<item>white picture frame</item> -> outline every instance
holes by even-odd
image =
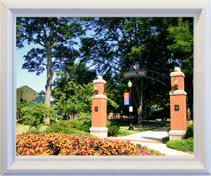
[[[39,1],[35,0],[0,0],[0,102],[0,174],[3,175],[98,175],[188,175],[211,175],[211,150],[210,146],[211,142],[211,115],[210,111],[211,101],[211,74],[210,70],[211,66],[210,56],[211,48],[210,32],[211,26],[211,5],[210,0],[130,0],[126,1],[118,0],[46,0]],[[107,16],[118,17],[125,16],[136,17],[134,16],[147,17],[194,17],[194,156],[160,156],[156,157],[124,156],[27,156],[16,156],[16,145],[15,141],[16,137],[16,71],[15,55],[16,47],[15,41],[16,35],[15,21],[16,17],[48,17],[51,16],[99,16],[97,17]]]

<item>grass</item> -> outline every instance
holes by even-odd
[[[26,134],[30,133],[29,130],[30,125],[29,127],[29,125],[17,124],[16,125],[16,134],[19,134],[28,133]],[[85,135],[89,137],[92,136],[94,136],[90,134],[90,133],[74,129],[73,128],[72,132],[68,133],[68,135],[76,134],[81,136],[85,136]],[[47,129],[44,128],[41,128],[40,127],[39,132],[43,132]],[[31,131],[36,131],[34,127],[33,128],[32,126]]]
[[[194,140],[191,136],[190,138],[181,140],[175,140],[169,141],[166,143],[167,147],[178,150],[179,151],[189,151],[193,152],[193,142]]]
[[[129,119],[124,120],[116,119],[116,123],[120,124],[120,128],[119,132],[117,136],[126,136],[137,133],[146,131],[160,128],[165,127],[169,125],[169,122],[162,123],[160,122],[148,121],[150,122],[144,121],[142,122],[142,126],[140,127],[138,127],[134,125],[134,130],[128,130],[130,122]],[[16,127],[16,134],[21,134],[26,133],[29,129],[29,125],[17,124]],[[74,129],[75,130],[70,133],[72,134],[74,133],[80,135],[84,135],[91,136],[91,134],[86,132]],[[41,132],[44,132],[45,130],[46,129],[42,128],[38,130]]]
[[[30,126],[29,125],[17,124],[16,125],[16,134],[21,134],[28,131]]]
[[[163,127],[167,127],[169,126],[169,122],[159,123],[161,122],[151,122],[143,121],[142,126],[134,126],[134,130],[130,130],[128,129],[129,127],[129,123],[126,127],[125,123],[121,123],[123,124],[120,123],[120,129],[118,135],[116,136],[126,136],[137,133],[144,132],[150,130],[158,129]]]
[[[29,129],[30,125],[18,124],[17,122],[16,127],[16,134],[21,134],[26,133]],[[45,131],[45,128],[40,128],[39,131],[41,132]],[[34,128],[35,127],[32,127],[32,131]]]

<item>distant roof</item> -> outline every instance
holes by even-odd
[[[38,103],[42,103],[40,102],[45,103],[45,98],[44,97],[40,95],[40,96],[37,97],[33,100],[26,106],[31,107],[33,106],[33,103],[37,102]]]
[[[22,88],[26,87],[30,89],[38,94],[38,92],[37,92],[28,86],[26,85],[23,86],[18,88],[17,89],[17,90]]]
[[[45,92],[43,90],[37,95],[45,95]]]
[[[45,104],[45,97],[41,95],[40,95],[33,100],[26,106],[31,107],[35,104],[32,103],[38,102],[36,103],[41,103],[41,102]],[[50,101],[50,104],[52,104],[52,101]]]

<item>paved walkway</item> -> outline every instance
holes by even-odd
[[[127,136],[121,137],[113,137],[109,139],[118,139],[124,141],[130,140],[132,143],[137,144],[141,144],[142,146],[146,146],[150,149],[157,150],[161,152],[162,154],[171,155],[191,155],[191,154],[184,152],[183,152],[168,148],[162,141],[162,138],[168,136],[168,131],[165,129],[155,129],[157,130],[152,130],[138,133]]]

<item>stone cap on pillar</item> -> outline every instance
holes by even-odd
[[[101,99],[107,99],[107,96],[105,95],[100,94],[98,95],[94,95],[93,94],[92,99],[98,99],[96,98]]]
[[[103,80],[103,77],[99,75],[96,80],[93,81],[94,85],[96,83],[101,83],[106,84],[106,82],[107,81]]]
[[[180,71],[182,70],[178,67],[175,67],[174,72],[170,73],[170,77],[177,76],[181,76],[185,77],[184,73]]]
[[[173,90],[169,92],[169,95],[187,95],[187,93],[183,90]]]

